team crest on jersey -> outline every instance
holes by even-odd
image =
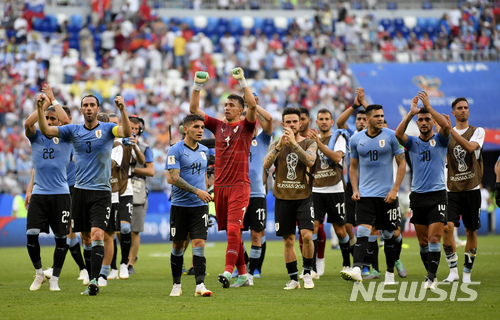
[[[234,131],[235,134],[239,129],[239,126],[236,126],[233,131]]]
[[[275,230],[278,231],[279,231],[279,226],[280,228],[279,223],[275,223]]]
[[[101,138],[102,136],[102,130],[97,130],[95,133],[95,134],[97,138]]]
[[[174,237],[175,237],[176,232],[176,228],[171,228],[171,236]]]
[[[386,139],[382,139],[380,140],[379,141],[379,145],[381,148],[385,147],[385,143],[386,145],[385,140]]]
[[[430,146],[435,147],[436,146],[436,142],[433,138],[431,141],[430,139]]]
[[[54,143],[55,144],[57,145],[59,142],[59,138],[57,137],[55,137],[52,139]]]
[[[203,160],[207,160],[206,157],[206,156],[205,152],[200,152],[201,156]]]
[[[253,139],[251,143],[252,145],[252,146],[256,147],[258,143],[256,139]]]
[[[175,163],[175,156],[168,156],[168,165],[174,165]]]

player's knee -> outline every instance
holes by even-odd
[[[313,233],[309,231],[310,232],[305,231],[307,232],[302,232],[302,239],[304,244],[306,244],[313,241]],[[317,239],[317,234],[315,234],[316,236]]]
[[[228,225],[227,228],[228,241],[229,239],[234,240],[238,240],[240,237],[240,228],[237,226],[232,225]]]
[[[96,228],[92,232],[91,237],[91,241],[102,240],[104,240],[104,231],[102,229]]]
[[[123,222],[122,221],[120,230],[122,234],[130,234],[131,232],[131,227],[130,223],[127,223]]]
[[[357,232],[357,236],[358,238],[363,237],[369,237],[371,235],[371,231],[370,229],[366,227],[361,225],[362,226],[358,226]]]
[[[287,247],[292,247],[294,246],[294,242],[295,242],[294,236],[287,236],[283,238],[284,242],[284,246]]]
[[[441,241],[441,235],[431,235],[429,238],[429,242],[432,243],[440,243]]]
[[[391,239],[394,235],[394,231],[384,230],[382,230],[381,234],[383,239],[386,240]]]
[[[30,230],[29,228],[26,232],[27,235],[39,235],[40,231],[41,231],[40,229],[32,228]]]

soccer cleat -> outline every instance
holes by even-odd
[[[233,278],[237,278],[239,276],[238,272],[239,271],[235,268],[233,272],[231,277]]]
[[[250,285],[248,279],[248,275],[246,274],[244,275],[240,275],[236,280],[230,287],[245,287]]]
[[[181,296],[182,294],[181,284],[173,284],[173,286],[172,290],[170,294],[170,296]]]
[[[312,289],[314,288],[314,284],[312,275],[310,274],[305,274],[303,278],[304,286],[305,289]]]
[[[287,282],[286,286],[284,288],[285,290],[289,290],[298,289],[300,288],[300,283],[298,281],[294,280],[289,280],[291,281]]]
[[[374,269],[373,269],[369,275],[364,277],[363,276],[363,280],[369,280],[376,279],[380,279],[381,275],[380,272]]]
[[[36,291],[39,290],[41,286],[46,280],[44,273],[40,274],[37,273],[33,282],[30,287],[31,292],[32,291]]]
[[[188,272],[183,263],[182,271],[182,275],[187,275]]]
[[[450,272],[447,278],[442,281],[444,282],[452,282],[457,281],[459,280],[459,276],[457,267],[453,267],[455,268],[450,268]]]
[[[351,269],[351,267],[349,266],[343,266],[341,271],[350,271]]]
[[[437,282],[439,281],[435,277],[433,281],[428,278],[426,278],[426,281],[424,283],[424,289],[427,290],[432,290],[432,291],[436,289]]]
[[[223,274],[219,274],[218,279],[218,280],[221,284],[222,282],[223,288],[229,288],[230,286],[231,273],[225,270]]]
[[[401,260],[397,259],[399,260],[395,261],[395,267],[397,270],[399,277],[404,278],[405,278],[407,277],[407,273],[405,268],[401,261]]]
[[[88,288],[88,293],[90,296],[94,296],[98,294],[96,293],[99,293],[99,286],[97,281],[94,277],[89,283]]]
[[[89,295],[89,289],[87,286],[83,292],[81,292],[81,295]]]
[[[315,270],[310,270],[310,274],[311,274],[313,279],[320,279],[320,277],[317,272],[313,271]],[[300,279],[303,279],[304,275],[304,269],[301,274],[299,276]]]
[[[257,269],[254,270],[253,278],[261,278],[261,272]]]
[[[359,282],[363,282],[362,281],[361,269],[359,267],[355,267],[350,270],[343,270],[340,272],[340,276],[345,280],[350,280]]]
[[[80,269],[80,273],[79,276],[77,280],[84,280],[89,278],[89,275],[87,270],[86,269],[82,269],[81,271]]]
[[[471,273],[463,272],[463,276],[462,281],[464,283],[471,283]]]
[[[129,277],[128,269],[126,264],[122,263],[124,264],[120,264],[120,268],[119,277],[121,279],[128,279]]]
[[[363,266],[362,272],[362,276],[366,276],[370,275],[370,267],[368,266]]]
[[[101,276],[101,278],[100,276],[98,280],[98,284],[100,287],[104,287],[107,286],[107,279],[105,279],[105,278]]]
[[[129,265],[127,266],[128,272],[128,274],[131,275],[135,274],[135,269],[133,265]]]
[[[196,297],[201,297],[199,296],[206,297],[210,297],[213,295],[212,291],[208,290],[205,286],[204,283],[203,283],[196,285],[195,296]]]
[[[394,272],[392,272],[386,271],[384,282],[385,285],[389,285],[396,284],[396,283],[394,279]]]
[[[55,278],[57,277],[51,277],[51,279],[49,281],[49,290],[52,291],[61,291],[58,284],[58,279]]]
[[[112,269],[107,277],[108,280],[117,279],[119,279],[119,274],[117,269]]]
[[[317,273],[318,277],[322,276],[324,274],[325,268],[325,258],[319,259],[318,257],[316,260],[316,265]]]
[[[248,273],[247,275],[248,277],[248,284],[249,286],[253,286],[254,284],[253,280],[254,276]]]
[[[52,277],[53,273],[53,269],[52,267],[48,269],[44,271],[43,271],[46,278],[49,279]]]

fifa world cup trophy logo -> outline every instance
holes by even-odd
[[[324,170],[324,169],[328,169],[329,165],[328,163],[328,159],[318,148],[318,154],[320,162],[320,168]]]
[[[293,153],[289,153],[291,154],[288,154],[286,160],[287,164],[287,168],[288,172],[287,173],[287,179],[291,180],[295,180],[297,177],[295,170],[298,163],[298,158],[297,154]]]
[[[458,163],[458,170],[461,172],[467,171],[468,167],[465,161],[466,152],[463,148],[462,146],[458,145],[453,149],[453,153]]]

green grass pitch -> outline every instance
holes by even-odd
[[[207,243],[206,254],[208,275],[205,280],[206,287],[215,293],[212,298],[194,297],[195,282],[193,276],[182,276],[183,297],[169,297],[172,281],[169,260],[172,243],[154,244],[142,244],[139,254],[140,258],[136,265],[136,273],[127,280],[110,280],[107,287],[101,289],[101,293],[94,297],[79,295],[85,288],[77,279],[78,273],[76,265],[68,253],[59,283],[62,292],[50,292],[46,281],[38,292],[30,292],[29,287],[35,274],[25,247],[0,248],[0,319],[189,319],[380,319],[475,319],[499,319],[500,285],[499,275],[500,255],[500,236],[485,236],[478,239],[478,252],[471,280],[481,283],[470,287],[477,292],[477,299],[471,302],[457,301],[457,298],[469,296],[459,291],[454,302],[449,298],[439,302],[427,300],[438,295],[427,291],[425,300],[411,302],[397,301],[398,294],[387,294],[382,297],[396,297],[395,301],[388,302],[374,301],[364,301],[359,295],[357,301],[349,301],[354,284],[343,280],[338,276],[341,266],[340,250],[330,250],[328,241],[325,254],[326,260],[325,274],[319,280],[315,280],[315,288],[311,290],[300,289],[289,291],[282,290],[288,280],[283,255],[283,244],[279,241],[269,241],[261,279],[255,279],[253,287],[223,289],[217,281],[217,275],[223,271],[225,243]],[[423,282],[425,273],[421,262],[416,238],[404,238],[409,249],[403,249],[402,260],[408,271],[408,277],[401,280],[396,274],[396,281]],[[44,269],[51,266],[53,247],[42,247],[42,260]],[[448,273],[448,268],[443,254],[438,272],[438,280],[444,279]],[[460,277],[464,256],[464,248],[458,248]],[[385,257],[381,249],[379,256],[381,270],[385,274]],[[191,246],[185,256],[186,266],[191,261]],[[302,262],[297,243],[299,267]],[[449,293],[452,286],[440,287]],[[364,281],[363,285],[368,288],[370,281]]]

